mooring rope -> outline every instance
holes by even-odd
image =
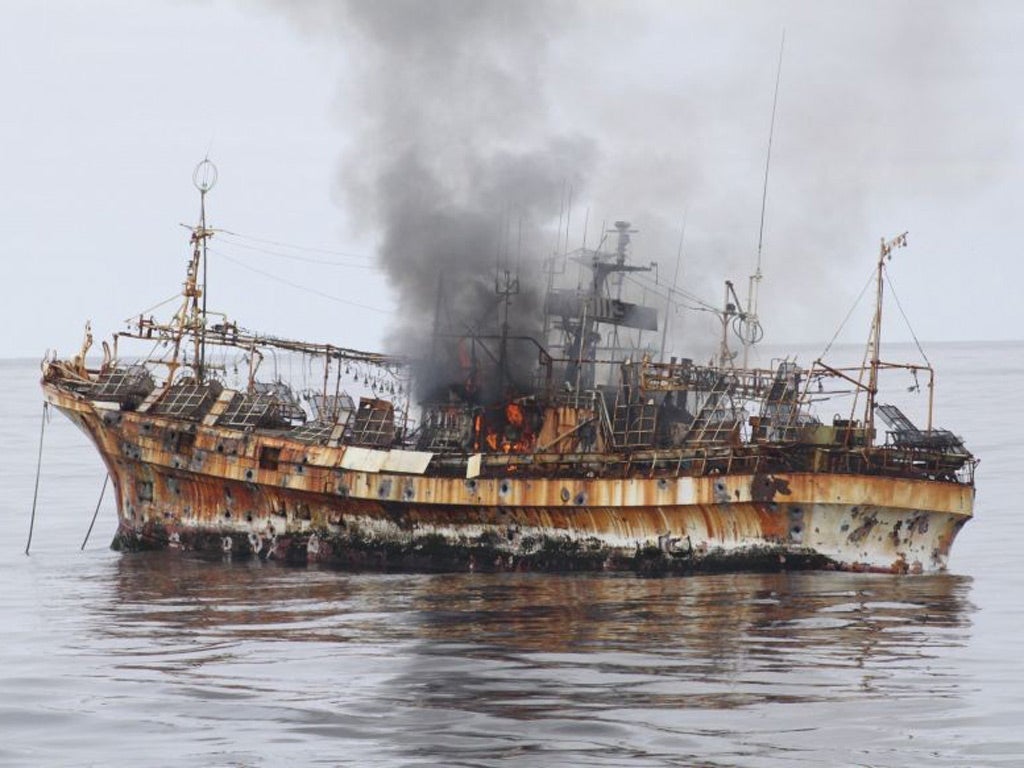
[[[28,535],[28,539],[25,550],[26,557],[29,554],[33,534],[41,469],[41,465],[43,449],[43,438],[46,424],[48,420],[48,409],[49,403],[44,400],[41,422],[37,468],[34,493],[30,521],[30,529]]]
[[[87,532],[83,541],[80,551],[84,551],[85,548],[94,526],[104,497],[105,491],[109,481],[109,473],[104,477],[104,481],[99,499],[97,503],[96,508]]]

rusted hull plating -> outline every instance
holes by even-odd
[[[343,450],[303,446],[202,427],[184,449],[172,420],[103,409],[70,393],[47,386],[46,398],[65,413],[97,443],[116,490],[119,525],[115,546],[131,549],[164,548],[370,568],[432,570],[522,570],[632,569],[650,573],[817,567],[896,572],[944,570],[953,539],[972,514],[974,488],[956,483],[874,476],[810,473],[591,478],[507,476],[471,479],[340,469]],[[280,462],[261,466],[259,444],[280,448]]]

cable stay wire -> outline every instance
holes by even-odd
[[[863,287],[833,336],[819,356],[819,359],[824,359],[843,330],[846,324],[859,304],[868,288],[873,282],[875,275],[874,269],[872,269]]]
[[[242,268],[261,275],[276,282],[344,305],[351,306],[383,314],[392,314],[388,310],[339,297],[286,279],[248,264],[231,256],[219,249],[210,248],[208,251]]]
[[[720,309],[696,295],[683,289],[669,287],[639,276],[626,274],[625,280],[652,292],[660,298],[671,298],[674,293],[692,302],[698,306],[683,306],[688,309],[720,313]]]
[[[276,257],[307,263],[338,267],[360,269],[376,269],[377,265],[373,263],[368,263],[368,257],[362,257],[352,256],[351,258],[359,261],[342,261],[305,256],[283,252],[241,242],[231,241],[231,247],[241,248]]]
[[[884,269],[884,274],[886,282],[889,286],[891,292],[902,317],[907,327],[922,358],[927,365],[931,366],[930,361],[924,351],[905,312],[893,285],[892,281],[888,273],[888,269]]]
[[[373,261],[372,257],[361,254],[355,254],[341,250],[319,247],[297,245],[275,240],[255,237],[220,228],[215,228],[214,232],[243,240],[294,250],[335,255],[361,261]]]
[[[127,323],[133,322],[137,317],[150,314],[156,310],[176,301],[180,301],[182,299],[182,295],[178,293],[126,319],[124,322]]]

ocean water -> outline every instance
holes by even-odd
[[[355,574],[254,562],[210,562],[163,554],[117,554],[107,549],[115,527],[112,498],[106,496],[88,545],[79,551],[102,488],[104,470],[88,441],[59,413],[45,427],[37,515],[30,557],[25,557],[42,410],[34,361],[0,361],[5,387],[0,416],[3,539],[0,543],[0,766],[745,766],[1024,766],[1024,519],[1019,508],[1022,492],[1024,344],[935,345],[927,351],[938,369],[937,426],[953,428],[980,458],[976,516],[956,541],[948,573],[917,576],[811,573],[647,579],[621,575],[401,575]]]

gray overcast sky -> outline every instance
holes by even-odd
[[[406,0],[393,4],[401,23],[360,3],[57,1],[5,0],[1,11],[6,41],[0,49],[3,245],[6,284],[0,356],[40,356],[48,348],[74,352],[87,318],[100,338],[179,290],[188,253],[186,230],[199,211],[191,169],[208,151],[221,177],[208,202],[212,225],[255,238],[312,246],[367,257],[361,260],[317,251],[290,251],[309,260],[282,259],[277,246],[220,237],[211,256],[211,302],[252,329],[361,347],[379,347],[406,305],[372,264],[382,234],[378,206],[359,199],[352,177],[374,173],[408,119],[408,140],[454,165],[467,146],[480,157],[541,146],[551,137],[571,137],[586,147],[571,237],[578,244],[587,208],[591,230],[622,217],[639,227],[636,258],[672,266],[683,213],[688,224],[682,273],[688,285],[717,303],[726,276],[744,286],[755,259],[765,149],[780,35],[787,33],[766,222],[761,312],[771,341],[828,341],[870,273],[879,238],[910,230],[910,247],[897,255],[889,271],[918,337],[927,340],[1019,339],[1016,287],[1021,283],[1022,116],[1019,83],[1024,70],[1024,3],[947,2],[607,2],[526,4],[529,12],[472,27],[444,17],[464,3],[427,4],[430,14],[409,14]],[[482,72],[516,73],[505,81],[475,82],[478,55]],[[457,76],[449,72],[451,49],[461,49]],[[349,261],[345,267],[312,263],[318,259]]]

